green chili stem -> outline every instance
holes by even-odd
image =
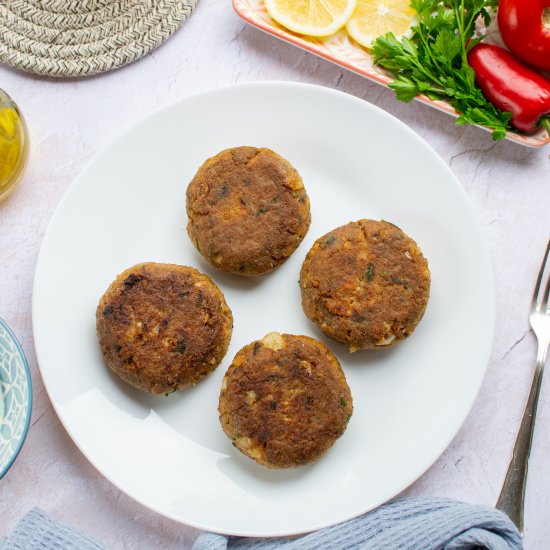
[[[546,118],[542,118],[539,122],[539,125],[543,127],[546,131],[547,132],[549,137],[550,137],[550,119],[545,117]]]

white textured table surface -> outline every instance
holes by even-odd
[[[198,532],[155,514],[121,493],[95,470],[77,449],[57,419],[42,383],[34,352],[31,316],[31,297],[34,269],[41,241],[52,214],[67,187],[89,160],[118,134],[148,114],[187,95],[228,83],[261,80],[287,80],[308,82],[339,89],[374,103],[402,120],[422,136],[454,171],[470,198],[489,247],[496,280],[497,312],[496,333],[489,369],[475,405],[455,440],[428,472],[409,489],[406,494],[446,496],[489,505],[495,503],[502,482],[528,392],[536,353],[535,340],[529,329],[527,316],[533,285],[550,232],[550,148],[527,149],[508,142],[493,143],[489,135],[479,129],[454,126],[452,118],[416,103],[407,105],[395,101],[392,92],[249,27],[236,16],[227,0],[201,0],[194,14],[166,44],[138,62],[109,74],[78,81],[57,81],[33,77],[0,66],[0,85],[18,102],[27,119],[31,134],[32,154],[25,181],[10,199],[0,205],[0,313],[21,341],[31,367],[34,389],[34,408],[29,433],[19,458],[0,482],[0,535],[7,534],[30,507],[38,506],[57,519],[88,532],[114,549],[182,549],[190,547]],[[527,488],[525,548],[548,549],[550,534],[548,514],[550,507],[550,386],[548,375],[543,384]]]

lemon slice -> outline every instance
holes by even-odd
[[[283,26],[294,32],[311,36],[327,36],[334,33],[344,26],[352,15],[357,4],[357,0],[264,0],[268,12],[273,19]]]
[[[411,35],[412,26],[418,22],[415,10],[410,7],[410,0],[358,0],[357,7],[352,17],[347,23],[346,28],[351,37],[363,46],[369,48],[375,39],[390,32],[398,38]]]

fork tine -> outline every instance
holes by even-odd
[[[548,303],[550,291],[550,272],[548,278],[546,285],[541,305],[541,311],[545,312],[546,313],[550,312],[549,303]]]
[[[532,303],[532,308],[537,310],[542,311],[546,310],[548,305],[548,300],[550,292],[550,276],[549,276],[545,286],[544,292],[540,300],[539,299],[541,285],[544,274],[546,270],[549,257],[550,253],[550,239],[549,241],[546,250],[537,279],[533,296]]]

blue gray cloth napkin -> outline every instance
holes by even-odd
[[[50,518],[40,509],[34,508],[23,517],[17,524],[12,534],[6,539],[0,538],[0,550],[108,550],[106,546],[94,540],[83,532],[66,526]]]
[[[193,545],[192,550],[224,550],[228,549],[263,550],[482,550],[519,550],[523,548],[521,538],[516,528],[506,515],[492,508],[464,503],[449,499],[417,497],[401,499],[384,505],[369,513],[336,526],[330,527],[302,537],[278,539],[253,539],[230,537],[206,532],[201,534]],[[42,511],[35,508],[19,521],[13,533],[6,539],[0,539],[0,550],[107,550],[107,547],[81,532],[63,525],[51,519]]]

